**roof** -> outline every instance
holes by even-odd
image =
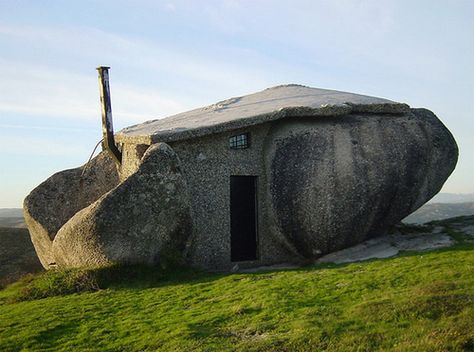
[[[209,106],[193,110],[168,117],[154,120],[128,127],[117,133],[116,138],[118,142],[142,143],[147,144],[188,139],[255,125],[288,117],[294,118],[303,116],[326,117],[346,115],[353,113],[403,114],[409,110],[408,105],[380,98],[332,90],[321,89],[292,84],[273,87],[253,94],[228,99]]]

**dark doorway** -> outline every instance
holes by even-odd
[[[257,204],[256,191],[257,177],[253,176],[230,176],[230,201],[231,223],[231,261],[244,261],[257,259],[257,216],[256,218]]]

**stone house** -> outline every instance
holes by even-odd
[[[115,169],[104,152],[90,165],[87,179],[90,197],[80,201],[68,201],[72,205],[54,226],[47,225],[45,211],[38,210],[38,197],[55,191],[41,184],[25,201],[25,212],[35,246],[44,265],[84,266],[123,262],[158,263],[170,248],[179,253],[189,265],[210,270],[229,270],[237,264],[241,267],[312,261],[324,254],[356,244],[370,237],[379,235],[421,206],[438,192],[456,165],[458,150],[452,135],[433,113],[425,109],[412,109],[408,105],[374,97],[295,85],[285,85],[267,89],[257,93],[230,99],[202,108],[126,128],[115,135],[115,142],[121,153],[121,162]],[[67,189],[79,188],[78,174],[84,171],[83,166],[60,187]],[[46,211],[54,212],[58,205],[52,204]],[[63,180],[59,172],[54,181]]]

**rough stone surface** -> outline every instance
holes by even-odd
[[[455,218],[453,218],[453,220],[450,224],[450,226],[459,232],[463,232],[463,233],[471,238],[470,239],[466,241],[470,242],[474,242],[474,215],[470,215],[472,216],[463,216]]]
[[[437,249],[452,246],[455,242],[449,235],[442,233],[435,234],[430,233],[416,234],[393,234],[367,240],[362,243],[352,247],[341,250],[325,255],[317,260],[318,263],[324,263],[329,262],[338,263],[344,263],[374,259],[388,258],[396,255],[401,251],[420,251]]]
[[[62,267],[90,267],[121,263],[139,263],[154,264],[161,263],[165,260],[177,260],[183,251],[191,229],[190,207],[187,188],[181,170],[179,159],[172,149],[167,144],[159,143],[153,145],[146,151],[138,170],[109,192],[105,194],[94,203],[78,212],[61,228],[53,242],[53,254],[58,265]]]
[[[52,243],[59,229],[78,211],[88,206],[119,183],[118,174],[114,163],[105,151],[96,156],[90,163],[78,168],[66,170],[56,173],[38,186],[26,197],[23,208],[25,220],[29,229],[32,241],[42,265],[47,268],[55,263],[51,250]]]
[[[284,261],[290,261],[294,259],[294,253],[288,253],[287,246],[280,243],[270,236],[270,222],[267,216],[268,198],[266,189],[265,170],[263,155],[263,146],[271,124],[267,123],[247,129],[236,130],[189,140],[172,142],[171,145],[180,158],[190,194],[193,214],[193,234],[186,252],[187,259],[191,266],[214,270],[230,270],[235,264],[230,261],[230,175],[249,175],[258,176],[257,187],[258,208],[257,212],[258,252],[258,260],[238,264],[240,268],[263,264],[274,264]],[[251,147],[247,149],[235,150],[229,148],[229,138],[234,135],[250,131]]]
[[[401,251],[425,251],[449,247],[456,244],[466,242],[471,242],[468,235],[472,235],[472,228],[474,224],[474,215],[438,220],[435,225],[429,222],[424,225],[415,227],[403,225],[396,226],[394,233],[367,240],[355,246],[328,254],[318,259],[316,263],[346,263],[365,260],[391,257],[396,255]],[[452,230],[454,230],[459,234],[455,238],[451,237]],[[464,238],[459,239],[460,232]]]
[[[470,225],[465,227],[464,228],[463,226],[462,231],[471,236],[474,236],[474,225]]]
[[[119,168],[120,180],[123,181],[135,172],[137,171],[141,163],[142,158],[146,150],[148,149],[149,145],[140,144],[136,145],[137,144],[124,144],[122,147],[122,159],[123,161]]]
[[[437,193],[456,165],[458,151],[455,141],[449,132],[433,113],[424,109],[414,109],[409,113],[388,118],[378,115],[366,116],[358,114],[347,115],[336,120],[320,120],[315,122],[310,119],[287,120],[278,122],[268,136],[269,144],[266,151],[269,192],[278,229],[275,234],[288,240],[298,253],[309,259],[359,243],[372,236],[382,234],[392,225],[396,224],[427,201]]]
[[[121,183],[83,207],[70,210],[56,226],[52,260],[63,266],[93,266],[121,262],[161,263],[164,253],[183,254],[190,265],[212,270],[245,269],[258,266],[312,261],[327,253],[353,245],[382,234],[437,193],[454,168],[457,160],[457,146],[451,134],[432,112],[422,109],[411,109],[406,105],[382,99],[341,92],[291,85],[275,87],[243,97],[234,98],[200,109],[124,129],[117,136],[124,157],[119,170]],[[237,263],[231,261],[230,196],[230,177],[237,175],[255,176],[257,180],[257,260]],[[236,150],[229,148],[229,138],[243,133],[249,133],[250,148]],[[62,206],[57,201],[45,215]],[[65,183],[56,193],[69,189]],[[37,223],[30,221],[29,227],[34,229]],[[51,247],[50,237],[44,243]],[[39,216],[42,224],[47,222]]]
[[[193,214],[193,233],[187,253],[190,265],[213,270],[230,270],[235,264],[230,261],[230,217],[229,178],[233,175],[257,175],[258,221],[258,260],[238,264],[240,268],[288,262],[295,262],[318,258],[326,253],[356,244],[372,236],[383,234],[385,230],[428,200],[437,192],[454,168],[457,158],[457,147],[450,133],[432,113],[423,109],[414,109],[404,115],[352,114],[330,119],[315,119],[311,117],[288,118],[263,124],[191,139],[171,142],[172,147],[180,157],[189,188]],[[251,145],[249,149],[233,150],[228,148],[229,137],[246,132],[250,133]],[[130,161],[131,168],[137,161]]]
[[[271,87],[253,94],[228,99],[206,107],[182,113],[163,119],[154,120],[126,128],[117,134],[117,140],[122,142],[140,144],[150,144],[158,141],[167,142],[199,137],[212,134],[248,127],[289,117],[309,116],[318,117],[340,116],[353,113],[402,114],[409,110],[408,105],[395,102],[385,99],[332,90],[314,88],[293,84]]]

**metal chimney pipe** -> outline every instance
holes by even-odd
[[[102,118],[103,144],[104,147],[109,153],[117,164],[120,165],[122,160],[122,154],[115,144],[113,125],[111,104],[109,82],[109,75],[108,71],[110,67],[101,66],[97,68],[98,72],[99,84]]]

